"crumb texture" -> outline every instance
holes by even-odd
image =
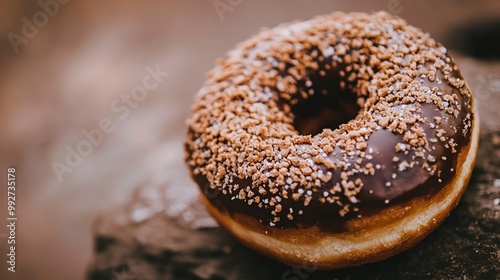
[[[199,186],[217,191],[217,196],[208,198],[216,205],[221,205],[229,211],[239,211],[252,215],[267,225],[283,227],[323,223],[365,215],[389,205],[438,190],[454,177],[458,151],[468,143],[472,121],[471,94],[458,68],[447,54],[447,50],[428,35],[395,16],[381,12],[370,15],[359,13],[335,13],[303,22],[284,25],[264,31],[244,42],[218,62],[200,91],[188,122],[188,138],[186,142],[186,161]],[[358,109],[354,118],[335,128],[323,128],[325,117],[316,120],[303,118],[297,108],[318,96],[334,96],[340,103],[350,99]],[[330,119],[349,111],[350,101],[342,104],[325,104],[332,109]],[[317,108],[322,110],[318,102],[308,104],[309,110]]]

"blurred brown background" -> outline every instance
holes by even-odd
[[[372,11],[385,10],[403,17],[452,49],[466,63],[471,63],[470,55],[483,61],[478,64],[487,69],[499,57],[500,1],[490,0],[468,1],[464,0],[426,1],[399,0],[367,1],[330,0],[326,1],[283,0],[265,1],[236,0],[140,1],[51,0],[31,1],[2,0],[0,7],[0,182],[6,182],[6,167],[17,167],[17,273],[6,272],[6,227],[6,186],[0,185],[0,279],[84,279],[86,269],[92,258],[91,224],[97,214],[123,202],[138,185],[161,179],[166,175],[187,178],[182,161],[183,152],[184,122],[195,94],[203,82],[205,73],[214,65],[214,61],[239,42],[265,27],[272,27],[280,23],[304,19],[334,11]],[[69,149],[76,150],[86,138],[82,131],[95,131],[104,118],[111,120],[114,130],[104,134],[99,144],[91,146],[91,151],[59,178],[54,169],[54,162],[65,164]],[[131,93],[148,74],[147,66],[169,73],[142,101],[128,104],[119,97]],[[471,74],[467,78],[484,87],[500,89],[500,74],[486,70],[479,75]],[[483,120],[482,126],[499,126],[498,118]],[[129,113],[117,112],[117,104],[127,107]]]

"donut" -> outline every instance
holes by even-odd
[[[199,92],[187,122],[188,130],[185,146],[185,159],[191,175],[201,190],[201,199],[215,219],[242,243],[270,257],[289,265],[322,269],[336,269],[379,261],[399,253],[416,244],[437,227],[457,204],[469,181],[475,160],[479,136],[478,117],[473,105],[473,96],[458,67],[449,55],[446,48],[419,29],[407,24],[402,18],[383,12],[370,14],[337,12],[306,21],[286,24],[265,30],[240,44],[217,63]]]

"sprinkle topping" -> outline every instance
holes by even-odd
[[[470,106],[471,94],[457,68],[442,46],[420,30],[406,24],[404,20],[380,11],[372,15],[357,13],[337,13],[264,31],[244,42],[218,62],[200,91],[188,122],[189,133],[186,143],[186,161],[199,185],[219,189],[219,195],[211,200],[220,202],[227,210],[249,213],[267,225],[285,227],[314,221],[359,217],[368,205],[384,208],[416,194],[428,192],[432,188],[444,186],[454,174],[453,164],[460,149],[468,140],[473,115]],[[355,117],[336,128],[324,128],[325,120],[338,119],[353,109]],[[303,119],[297,109],[302,105],[308,111],[321,111],[320,117]],[[312,100],[329,100],[334,97],[338,104]],[[303,133],[311,128],[319,133]]]

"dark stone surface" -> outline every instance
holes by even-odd
[[[478,100],[481,117],[481,139],[477,161],[470,184],[460,203],[440,227],[416,246],[401,254],[378,263],[334,271],[316,271],[313,266],[292,268],[260,255],[241,245],[224,230],[218,227],[207,214],[197,198],[197,191],[182,165],[171,166],[170,174],[179,174],[174,178],[138,187],[135,194],[128,204],[100,216],[94,225],[95,247],[95,257],[88,273],[88,279],[287,279],[448,279],[500,279],[500,120],[497,106],[500,105],[500,64],[481,63],[461,57],[458,62]]]

